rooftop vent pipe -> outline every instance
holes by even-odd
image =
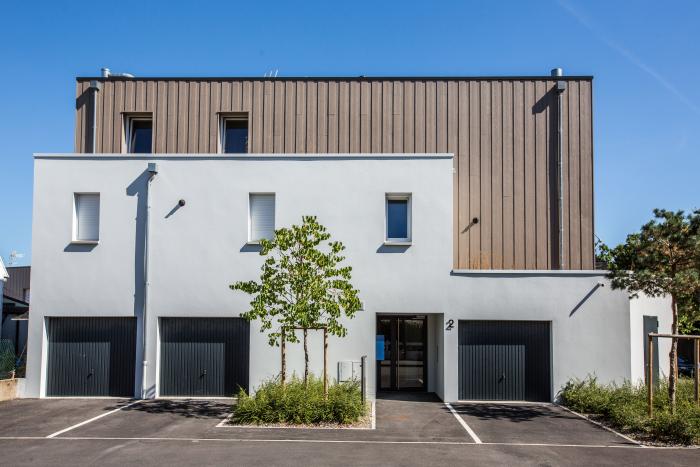
[[[90,152],[95,153],[96,151],[96,144],[97,130],[96,126],[97,104],[98,94],[102,87],[102,83],[97,80],[91,80],[89,88],[91,90],[92,98],[92,102],[91,129],[91,139],[90,144],[91,148]]]
[[[129,73],[112,73],[110,69],[105,67],[104,67],[102,68],[101,69],[101,74],[102,78],[119,77],[130,78],[134,78],[134,75],[133,75]]]
[[[562,94],[566,89],[566,80],[558,80],[554,89],[556,93],[558,103],[557,118],[557,159],[559,176],[558,191],[558,216],[559,232],[558,265],[559,269],[564,269],[564,223],[563,208],[564,204],[563,193],[564,188],[563,159],[563,115]],[[555,68],[551,70],[551,77],[563,77],[563,72],[562,68]]]

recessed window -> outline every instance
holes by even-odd
[[[411,243],[411,196],[408,194],[386,194],[386,242],[391,243]]]
[[[79,242],[98,242],[99,236],[100,195],[95,193],[75,193],[74,198],[73,240]]]
[[[237,153],[248,153],[248,120],[247,115],[237,115],[233,116],[221,116],[221,127],[220,131],[221,137],[221,152],[234,154]]]
[[[125,131],[126,153],[152,153],[152,133],[153,121],[151,116],[134,115],[132,116],[127,116],[125,122]]]
[[[258,242],[263,239],[273,239],[275,227],[275,194],[255,194],[251,193],[249,196],[249,242],[254,243]]]

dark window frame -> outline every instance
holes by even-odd
[[[153,131],[154,126],[153,115],[150,113],[128,113],[124,115],[124,152],[128,154],[148,154],[154,152],[153,147],[154,146]],[[151,138],[150,150],[146,152],[144,151],[134,151],[133,149],[135,141],[134,124],[137,122],[150,122]]]
[[[412,193],[387,193],[385,197],[385,230],[384,234],[385,238],[385,243],[404,243],[408,244],[412,243]],[[393,202],[404,202],[406,207],[405,222],[406,237],[390,236],[390,205]]]
[[[219,145],[218,152],[221,154],[246,154],[250,153],[250,121],[248,112],[239,112],[235,113],[219,113]],[[229,152],[226,150],[227,142],[227,124],[232,121],[237,122],[244,122],[246,133],[244,145],[246,149],[243,151]]]

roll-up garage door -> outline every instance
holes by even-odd
[[[535,321],[459,321],[459,399],[464,400],[508,400],[551,401],[551,378],[550,323]]]
[[[114,396],[133,397],[134,387],[136,319],[126,317],[62,317],[48,319],[47,326],[48,341],[47,378],[47,387],[46,392],[48,396]]]
[[[249,323],[241,318],[161,318],[160,327],[161,345],[160,368],[160,396],[234,396],[239,387],[248,390],[249,348]]]

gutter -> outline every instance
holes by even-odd
[[[149,267],[150,245],[150,218],[151,200],[150,196],[151,188],[151,183],[156,174],[158,173],[157,164],[149,161],[147,171],[149,175],[146,190],[146,204],[144,241],[143,296],[142,321],[142,351],[143,357],[141,399],[147,399],[147,371],[148,365],[147,354],[148,310],[149,285]]]
[[[558,244],[558,269],[564,269],[564,215],[563,213],[564,199],[563,193],[564,189],[563,157],[563,100],[562,96],[567,87],[566,81],[562,79],[563,71],[561,68],[554,68],[551,73],[553,77],[561,78],[557,81],[554,89],[556,93],[558,106],[557,113],[557,154],[558,174],[559,178],[558,185],[558,221],[559,227]]]

